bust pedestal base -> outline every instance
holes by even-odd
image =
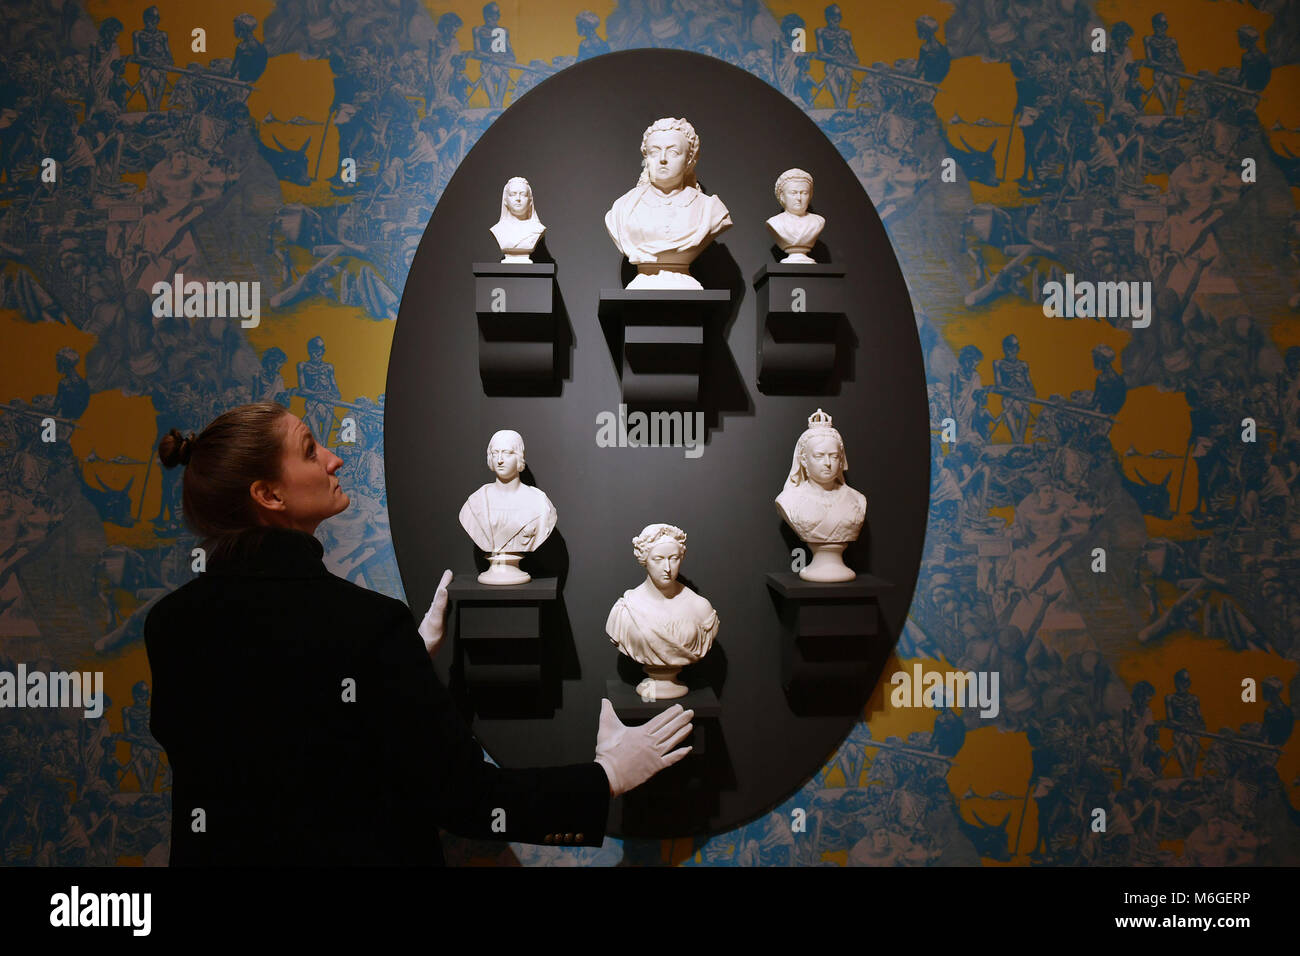
[[[677,682],[677,676],[683,668],[677,667],[642,665],[648,676],[635,687],[636,693],[644,700],[652,701],[676,699],[685,696],[689,691],[687,685]]]
[[[657,289],[702,290],[702,285],[689,273],[689,265],[637,264],[638,275],[627,285],[626,289]]]
[[[855,579],[856,573],[843,563],[843,553],[849,542],[808,544],[813,552],[813,560],[799,572],[799,577],[805,581],[819,583],[828,583],[847,582]]]
[[[498,553],[489,555],[490,565],[489,569],[479,574],[477,579],[480,584],[492,586],[506,586],[524,584],[531,581],[531,575],[521,570],[518,566],[523,556],[522,554]]]

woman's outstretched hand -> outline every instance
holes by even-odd
[[[453,576],[452,570],[445,570],[440,581],[431,604],[418,629],[430,658],[435,657],[442,643],[445,631],[445,619],[448,602],[447,588]]]
[[[603,699],[602,704],[595,759],[605,770],[609,780],[611,796],[618,796],[644,783],[660,771],[684,758],[692,748],[688,746],[674,750],[675,746],[692,732],[693,710],[684,710],[680,704],[672,706],[641,726],[629,728],[620,721],[608,699]]]

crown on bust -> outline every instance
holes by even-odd
[[[819,408],[807,420],[809,428],[829,428],[833,427],[833,421],[831,416]]]

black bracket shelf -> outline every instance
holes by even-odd
[[[860,573],[853,581],[832,583],[806,582],[793,572],[767,573],[765,578],[782,622],[782,682],[788,688],[799,685],[856,685],[872,677],[872,668],[879,655],[873,639],[880,631],[878,594],[894,586],[880,578]]]
[[[847,330],[847,295],[844,283],[845,268],[836,265],[790,263],[763,266],[751,280],[757,294],[758,344],[758,386],[764,393],[833,394],[842,345],[850,340]]]
[[[531,384],[540,394],[553,385],[557,371],[559,325],[555,311],[555,263],[506,263],[478,262],[473,264],[475,279],[475,306],[479,330],[479,359],[480,375],[486,392],[491,395],[504,388],[516,391]]]
[[[628,405],[657,408],[692,407],[699,404],[707,324],[711,321],[724,321],[730,309],[730,292],[725,290],[639,289],[601,290],[598,314],[619,365],[623,401]]]
[[[480,584],[472,574],[452,580],[448,588],[448,599],[455,607],[456,638],[462,654],[462,677],[469,688],[488,686],[538,687],[542,678],[543,608],[557,600],[557,577],[536,578],[521,585],[495,586]]]

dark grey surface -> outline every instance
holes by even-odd
[[[551,316],[554,307],[553,280],[555,264],[497,264],[475,263],[472,270],[477,278],[475,304],[477,312],[482,316],[505,314],[544,313]],[[504,309],[499,313],[493,311],[493,297],[498,288],[504,293]]]
[[[795,571],[771,572],[766,576],[769,587],[784,597],[799,600],[856,599],[886,592],[894,587],[891,583],[869,574],[859,573],[854,580],[847,582],[811,582],[803,580]]]
[[[506,766],[559,764],[592,759],[601,697],[611,677],[634,685],[640,668],[619,656],[603,629],[612,602],[645,578],[632,555],[631,539],[648,523],[667,520],[688,532],[682,578],[712,602],[720,617],[719,639],[706,659],[681,674],[691,686],[711,686],[721,702],[721,746],[708,748],[720,789],[704,823],[693,813],[663,819],[661,837],[728,830],[766,811],[800,787],[836,748],[860,713],[797,716],[780,685],[780,621],[765,575],[789,569],[795,540],[772,505],[789,470],[794,442],[817,406],[832,414],[847,443],[850,483],[868,497],[868,528],[846,554],[846,563],[897,585],[879,596],[884,619],[880,663],[900,629],[915,585],[929,502],[928,413],[920,348],[905,284],[882,226],[861,186],[830,142],[792,103],[755,77],[713,59],[684,52],[645,50],[596,57],[543,82],[497,119],[468,155],[438,203],[410,271],[392,349],[387,387],[386,470],[394,545],[411,607],[427,608],[443,567],[469,575],[486,566],[456,520],[465,497],[491,477],[483,460],[488,439],[499,427],[520,430],[527,444],[528,480],[546,490],[560,515],[553,538],[522,563],[525,571],[559,577],[560,596],[547,640],[551,698],[541,717],[474,720],[475,732],[494,759]],[[608,206],[638,180],[641,131],[658,117],[685,115],[701,135],[700,186],[726,202],[735,225],[699,257],[693,271],[706,288],[730,290],[733,309],[705,350],[707,446],[701,458],[687,459],[680,448],[598,448],[596,415],[619,410],[620,392],[615,360],[596,314],[601,290],[622,286],[631,275],[602,224]],[[778,173],[795,165],[817,177],[813,208],[829,216],[821,243],[843,269],[856,348],[838,396],[763,395],[756,389],[755,271],[779,259],[763,221],[780,211],[771,191]],[[516,174],[529,178],[557,272],[557,303],[574,331],[568,374],[557,397],[487,397],[477,375],[473,263],[491,258],[497,248],[487,228],[497,219],[501,184]],[[455,655],[444,651],[437,666],[445,678]]]
[[[796,315],[812,315],[843,314],[849,305],[845,300],[843,283],[844,267],[840,265],[806,265],[767,266],[755,275],[751,283],[757,293],[760,312]],[[795,289],[803,290],[803,312],[795,313],[793,308]]]
[[[506,603],[550,601],[556,598],[557,579],[553,577],[533,577],[530,581],[515,585],[487,585],[478,582],[475,575],[464,574],[456,576],[448,587],[449,600],[454,603],[465,602],[493,602]]]

